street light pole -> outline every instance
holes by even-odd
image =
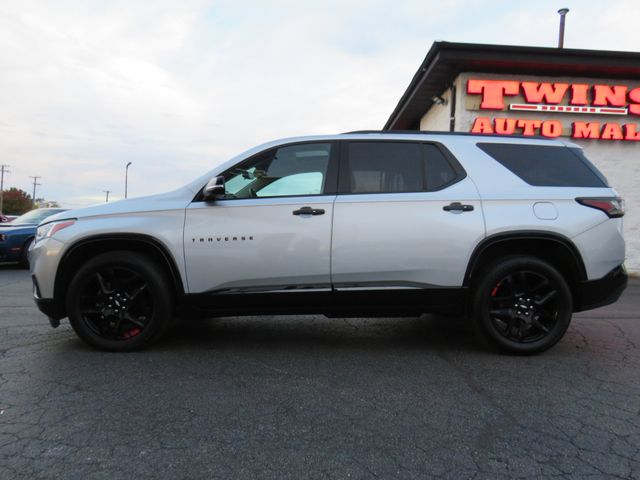
[[[128,193],[128,168],[131,166],[132,162],[128,162],[126,165],[125,170],[125,199],[127,199]]]
[[[103,190],[104,193],[106,193],[106,203],[108,203],[109,199],[109,193],[111,193],[111,191],[109,190]]]

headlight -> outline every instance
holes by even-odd
[[[39,226],[36,231],[35,241],[36,243],[41,240],[45,238],[53,236],[57,232],[74,224],[75,224],[75,220],[63,220],[65,221],[52,222]]]

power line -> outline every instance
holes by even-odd
[[[10,173],[10,171],[6,169],[10,166],[9,165],[4,164],[0,165],[0,214],[2,214],[3,210],[3,205],[4,185],[4,177],[5,173]]]
[[[36,181],[40,178],[43,178],[40,176],[30,176],[28,177],[33,179],[33,187],[32,204],[32,208],[36,207],[35,206],[36,196],[36,187],[42,185]]]
[[[106,193],[106,203],[108,203],[109,199],[109,193],[113,192],[109,190],[103,190],[104,193]]]

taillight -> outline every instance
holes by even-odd
[[[581,198],[576,198],[577,202],[583,205],[603,211],[608,217],[613,218],[623,217],[624,213],[624,200],[618,197],[583,197]]]

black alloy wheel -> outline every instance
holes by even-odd
[[[572,315],[572,300],[571,293],[563,276],[547,262],[531,257],[512,257],[499,261],[490,267],[476,288],[474,307],[478,327],[485,338],[501,349],[512,353],[531,354],[546,350],[559,341],[567,330]]]
[[[172,295],[164,273],[151,259],[131,252],[110,252],[96,257],[79,270],[72,280],[67,294],[67,309],[72,326],[78,335],[89,344],[102,350],[119,351],[135,350],[148,345],[159,338],[169,324],[173,310]]]
[[[84,287],[80,295],[80,313],[83,320],[94,333],[109,340],[122,340],[135,337],[141,333],[147,326],[148,320],[153,316],[153,302],[148,290],[148,286],[144,278],[134,271],[124,267],[105,267],[95,271]]]

